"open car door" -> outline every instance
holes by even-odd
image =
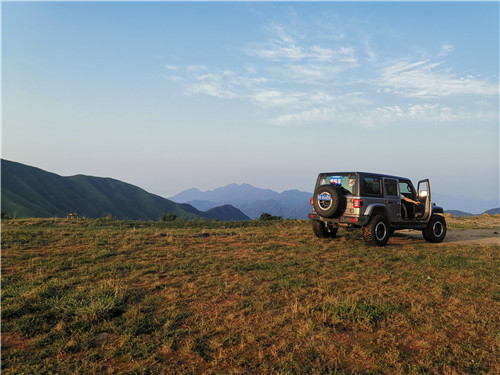
[[[430,184],[429,179],[425,179],[418,182],[417,193],[417,198],[421,205],[416,207],[418,211],[417,219],[424,221],[429,221],[432,211]]]

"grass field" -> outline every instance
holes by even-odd
[[[391,240],[385,248],[371,248],[364,245],[359,232],[339,231],[339,239],[319,240],[313,236],[310,223],[298,221],[221,223],[203,222],[132,222],[105,220],[24,219],[2,221],[2,374],[91,374],[95,373],[176,374],[500,374],[499,354],[500,326],[499,246],[417,243]],[[465,218],[450,220],[449,228],[498,227],[498,218],[484,218],[478,223]]]

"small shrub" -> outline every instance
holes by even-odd
[[[177,219],[177,215],[173,214],[164,214],[160,217],[160,221],[171,222],[171,221],[175,221]]]
[[[282,216],[275,216],[271,215],[268,213],[262,213],[260,217],[259,218],[260,221],[265,221],[278,220],[282,220]]]

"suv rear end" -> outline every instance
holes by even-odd
[[[333,173],[322,173],[318,176],[315,188],[315,196],[311,198],[311,204],[313,207],[313,212],[309,216],[311,220],[320,220],[332,226],[363,226],[367,221],[364,214],[366,203],[361,199],[360,190],[360,172],[335,172]],[[337,206],[336,210],[328,210],[330,196],[333,204]],[[339,194],[333,193],[336,197],[332,197],[332,194],[331,188],[335,189]],[[325,188],[322,196],[317,196],[322,193],[322,187]]]

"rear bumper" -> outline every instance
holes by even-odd
[[[335,226],[361,226],[365,225],[368,221],[370,217],[364,216],[346,216],[344,215],[338,218],[325,218],[313,212],[308,215],[309,219],[313,221],[322,221],[328,224],[332,224]]]

